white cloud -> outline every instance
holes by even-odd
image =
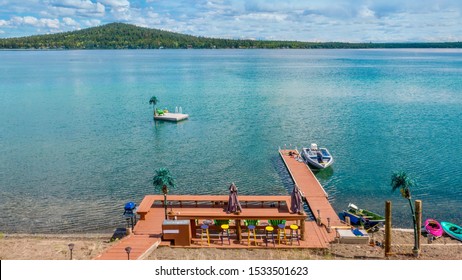
[[[83,19],[82,24],[87,27],[92,27],[96,26],[101,25],[101,20],[97,19],[93,19],[89,20],[84,20]]]
[[[63,23],[67,26],[79,27],[80,26],[78,22],[77,22],[73,19],[69,17],[65,17],[64,19],[63,17]]]
[[[130,6],[130,2],[127,0],[99,0],[99,2],[107,6],[112,7],[128,7]]]
[[[287,17],[288,16],[284,14],[270,13],[251,13],[249,14],[248,14],[236,17],[237,20],[246,20],[259,21],[263,21],[267,22],[267,21],[271,22],[276,21],[280,22],[284,21]]]
[[[99,2],[95,3],[89,0],[54,0],[50,2],[50,6],[44,11],[45,14],[49,14],[57,16],[74,16],[76,15],[86,17],[101,17],[105,15],[105,6]]]
[[[26,16],[22,18],[22,22],[25,24],[36,26],[39,21],[37,18],[31,16]]]
[[[54,29],[59,29],[60,27],[60,21],[57,19],[40,19],[39,21],[42,25],[42,26]]]
[[[44,27],[54,29],[59,29],[60,27],[60,22],[58,19],[40,18],[40,19],[30,16],[21,17],[15,16],[16,17],[12,17],[10,21],[3,23],[6,25],[19,27],[17,26],[27,26],[40,27]]]
[[[174,0],[24,0],[20,1],[0,0],[0,26],[7,34],[3,36],[36,34],[48,28],[47,32],[55,32],[59,29],[71,30],[99,25],[116,21],[130,23],[146,27],[156,28],[194,35],[211,37],[240,38],[249,38],[310,41],[316,39],[320,41],[406,41],[433,40],[437,38],[460,39],[462,35],[462,0],[373,0],[312,0],[308,1],[292,0]],[[29,28],[34,26],[38,29]]]
[[[362,6],[359,10],[359,16],[363,18],[374,18],[375,16],[375,12],[367,7],[366,6]]]

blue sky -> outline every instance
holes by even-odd
[[[124,22],[146,27],[155,28],[199,36],[226,38],[264,39],[311,41],[378,42],[407,42],[462,41],[462,0],[379,0],[375,1],[359,0],[307,0],[303,1],[287,0],[234,0],[208,1],[176,0],[0,0],[0,37],[14,37],[61,32],[81,29],[113,22]]]

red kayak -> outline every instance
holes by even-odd
[[[425,229],[427,232],[427,233],[431,234],[436,237],[438,237],[442,236],[443,232],[443,229],[440,223],[434,219],[427,219],[424,224],[425,228]]]

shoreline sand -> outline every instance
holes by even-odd
[[[212,248],[196,249],[159,247],[150,254],[146,259],[151,260],[227,260],[231,254],[234,259],[251,260],[284,259],[313,260],[372,259],[384,260],[389,259],[396,260],[407,259],[412,260],[417,259],[412,256],[413,238],[413,232],[409,229],[393,229],[392,242],[393,246],[392,250],[393,254],[385,259],[383,249],[378,246],[332,243],[328,249],[321,250],[317,249],[281,249],[277,250],[259,249],[216,249]],[[74,243],[73,259],[80,260],[91,260],[108,248],[114,245],[118,241],[110,242],[112,235],[104,233],[98,234],[13,234],[2,233],[0,237],[0,260],[66,260],[70,259],[69,243]],[[462,260],[462,242],[456,240],[446,236],[434,240],[431,244],[427,244],[427,238],[421,235],[421,254],[418,260]],[[381,230],[373,234],[374,240],[383,242],[383,231]]]

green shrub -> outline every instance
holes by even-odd
[[[221,225],[228,224],[229,226],[229,220],[214,220],[214,223],[215,225],[220,227]]]
[[[259,220],[244,220],[244,225],[247,226],[252,225],[257,226],[259,222]]]
[[[286,220],[268,220],[269,224],[273,226],[273,227],[277,227],[280,224],[285,224],[286,222]]]

